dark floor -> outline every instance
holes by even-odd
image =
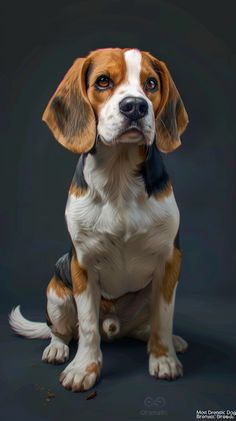
[[[196,420],[196,410],[221,409],[236,410],[236,358],[235,311],[234,302],[228,299],[202,301],[202,298],[191,297],[178,300],[176,309],[175,332],[183,336],[189,343],[189,350],[180,358],[184,366],[185,377],[173,382],[157,380],[148,375],[148,361],[145,344],[134,340],[126,339],[108,344],[103,344],[104,365],[101,380],[92,390],[97,390],[97,396],[91,400],[86,400],[87,392],[81,394],[65,391],[58,381],[58,376],[64,366],[51,366],[41,362],[41,354],[48,341],[42,340],[29,340],[18,337],[11,332],[6,321],[6,314],[1,317],[2,352],[0,381],[2,385],[0,420],[11,420],[15,419],[27,421],[76,419],[81,420],[125,420],[162,419],[187,421]],[[27,308],[22,308],[24,315],[35,320],[42,320],[44,311]],[[56,394],[54,398],[46,400],[48,390]],[[71,345],[71,358],[77,349]]]

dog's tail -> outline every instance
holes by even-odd
[[[34,338],[50,338],[50,334],[51,330],[50,329],[47,325],[46,323],[37,322],[33,322],[24,318],[20,310],[20,306],[18,305],[17,307],[12,309],[11,313],[9,315],[9,321],[10,325],[15,332],[19,335],[29,338],[33,339]]]

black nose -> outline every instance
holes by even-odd
[[[119,108],[121,113],[125,115],[128,118],[132,120],[137,120],[144,117],[147,113],[148,109],[148,104],[145,99],[139,97],[135,97],[129,96],[131,97],[125,97],[119,104]]]

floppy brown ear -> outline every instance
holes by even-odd
[[[162,152],[166,153],[171,152],[181,145],[180,135],[184,132],[188,123],[188,116],[179,93],[167,68],[163,62],[156,60],[155,65],[157,73],[158,72],[161,82],[161,101],[156,118],[156,140],[158,149]]]
[[[84,153],[90,150],[94,144],[96,136],[96,125],[94,113],[90,103],[89,103],[86,92],[86,72],[88,68],[89,62],[86,58],[78,58],[73,64],[58,87],[56,91],[50,100],[43,114],[42,118],[51,130],[55,138],[64,146],[73,152],[80,153]]]

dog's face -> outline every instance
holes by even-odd
[[[180,144],[180,136],[187,126],[188,118],[183,103],[165,64],[147,53],[134,49],[117,49],[110,49],[96,50],[83,59],[77,59],[60,84],[44,112],[43,119],[51,129],[56,139],[69,149],[75,152],[83,153],[88,151],[92,148],[97,137],[108,146],[124,142],[151,145],[156,140],[158,148],[163,152],[169,152],[177,148]]]
[[[150,144],[153,142],[155,135],[155,115],[161,100],[160,83],[160,79],[158,74],[154,69],[148,57],[136,50],[126,50],[128,51],[116,50],[112,51],[108,50],[102,54],[98,52],[93,54],[93,64],[88,76],[88,89],[87,91],[89,100],[92,105],[97,117],[97,133],[102,141],[109,145],[114,143],[127,142],[134,143],[134,142]]]

